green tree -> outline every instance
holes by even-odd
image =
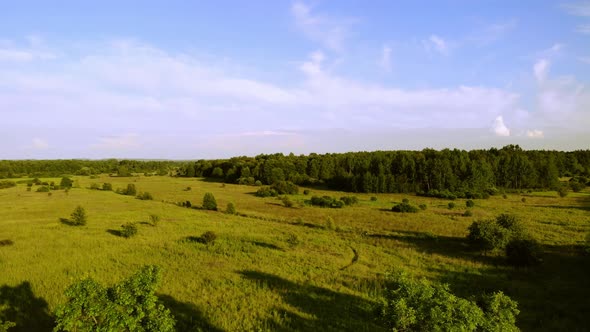
[[[71,188],[73,184],[73,180],[67,177],[62,177],[61,181],[60,182],[60,186],[62,189]]]
[[[53,331],[174,331],[175,320],[169,310],[162,305],[155,294],[156,289],[161,280],[161,273],[158,266],[145,266],[128,279],[109,288],[105,288],[94,280],[90,278],[78,282],[72,285],[66,290],[65,294],[68,299],[66,303],[58,307],[56,311],[56,325]]]
[[[217,210],[217,203],[215,198],[212,193],[208,193],[205,193],[203,200],[203,208],[207,210]]]
[[[235,215],[237,213],[236,210],[235,205],[231,202],[230,201],[227,205],[226,212],[228,214]]]
[[[71,215],[71,222],[75,225],[81,226],[86,225],[87,221],[87,217],[86,214],[85,209],[80,206],[77,206]]]
[[[11,327],[15,327],[17,325],[13,322],[8,321],[4,322],[1,319],[0,321],[0,332],[8,332],[8,331]]]
[[[137,192],[134,184],[128,184],[126,189],[124,193],[126,195],[135,196]]]
[[[110,183],[103,183],[102,188],[103,191],[112,191],[112,184]]]

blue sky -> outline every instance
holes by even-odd
[[[296,153],[435,148],[486,148],[515,143],[527,148],[571,150],[590,147],[590,5],[590,1],[333,1],[106,1],[87,3],[76,1],[21,1],[3,4],[0,13],[0,110],[3,127],[0,133],[0,158],[166,158],[183,159],[212,158],[280,152]]]

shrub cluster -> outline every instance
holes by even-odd
[[[279,195],[286,195],[284,194],[294,195],[299,193],[299,189],[298,186],[293,183],[289,181],[277,181],[271,185],[271,189],[275,190]]]
[[[128,184],[126,189],[117,189],[116,193],[124,195],[134,196],[138,193],[134,184]]]
[[[215,198],[212,193],[205,193],[203,200],[203,204],[202,207],[207,210],[211,210],[216,211],[217,209],[217,203]]]
[[[453,294],[447,284],[432,283],[424,279],[420,280],[411,279],[404,272],[396,275],[388,277],[389,285],[386,290],[383,302],[379,308],[379,316],[386,326],[394,331],[518,331],[516,324],[516,317],[519,313],[517,303],[501,292],[485,295],[476,301],[461,298]]]
[[[403,203],[399,203],[393,206],[391,210],[394,212],[403,213],[414,213],[418,212],[418,208],[412,205],[408,202],[401,202]]]
[[[126,223],[121,226],[122,228],[121,233],[120,231],[121,236],[128,238],[136,235],[138,231],[138,229],[135,223],[129,222],[127,223]]]
[[[217,238],[217,234],[212,231],[208,231],[204,233],[203,233],[199,239],[201,240],[199,241],[205,244],[213,244]]]
[[[336,198],[329,196],[312,196],[310,200],[305,201],[307,205],[308,204],[313,206],[317,206],[327,208],[342,208],[346,205],[345,204],[342,200],[337,200]]]
[[[438,190],[434,189],[427,192],[417,192],[417,195],[420,196],[431,197],[445,199],[454,200],[458,198],[475,199],[486,199],[493,195],[497,193],[497,191],[494,187],[485,191],[481,192],[462,191],[458,191],[452,192],[448,190]]]
[[[153,196],[148,192],[144,192],[137,195],[136,198],[142,200],[153,200]]]
[[[255,196],[260,197],[274,197],[278,196],[278,192],[270,187],[261,187],[256,191]]]
[[[77,206],[71,215],[71,218],[70,223],[73,225],[77,226],[81,226],[86,225],[87,221],[87,217],[86,214],[85,209],[80,206]]]
[[[4,189],[14,187],[17,185],[16,182],[7,180],[2,180],[4,181],[0,181],[0,189]]]

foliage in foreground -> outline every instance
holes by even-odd
[[[461,298],[452,294],[447,284],[433,283],[423,279],[412,279],[403,272],[389,277],[390,285],[386,291],[384,300],[379,311],[380,317],[386,325],[394,331],[519,331],[515,324],[518,313],[517,303],[501,292],[497,292],[491,295],[482,296],[480,307],[476,302]]]
[[[12,327],[16,326],[17,325],[13,322],[9,322],[11,321],[4,322],[0,320],[0,332],[6,332]]]
[[[169,310],[159,303],[155,293],[157,287],[161,279],[160,269],[156,266],[146,266],[128,279],[109,288],[105,288],[93,279],[89,278],[78,282],[70,286],[65,293],[68,298],[67,302],[56,309],[56,326],[54,331],[174,331],[175,320]]]

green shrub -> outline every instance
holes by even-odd
[[[402,202],[403,203],[399,203],[394,206],[393,206],[391,210],[394,212],[405,213],[414,213],[418,212],[418,208],[408,203]]]
[[[277,181],[271,185],[271,188],[275,190],[279,195],[283,195],[287,194],[292,195],[298,194],[299,190],[298,186],[293,183],[289,181]]]
[[[96,183],[92,183],[89,188],[91,190],[100,190],[100,186]]]
[[[310,194],[310,190],[306,189],[303,191],[304,196],[305,195],[309,195]]]
[[[112,184],[110,183],[103,183],[102,188],[103,191],[112,191]]]
[[[50,190],[51,189],[47,186],[39,186],[41,187],[37,188],[36,192],[49,192]]]
[[[208,231],[204,233],[203,233],[200,238],[201,242],[205,244],[213,244],[217,238],[217,234],[212,231]]]
[[[62,178],[60,182],[60,187],[65,189],[66,188],[71,188],[73,184],[73,180],[67,177],[62,177]]]
[[[261,187],[256,191],[255,196],[260,197],[275,197],[278,195],[277,191],[269,187]]]
[[[161,280],[161,273],[158,266],[145,266],[129,278],[109,288],[105,288],[93,279],[88,278],[71,285],[65,292],[67,302],[59,306],[55,312],[56,324],[54,331],[155,331],[170,332],[174,331],[175,320],[170,311],[161,304],[155,294],[156,289]]]
[[[128,238],[136,235],[138,231],[138,229],[135,223],[130,222],[125,224],[124,224],[120,227],[122,227],[121,233],[120,231],[121,236]]]
[[[142,200],[153,200],[153,196],[148,192],[144,192],[137,195],[136,198]]]
[[[4,181],[0,181],[0,189],[4,189],[14,187],[17,185],[16,182],[7,180],[2,180]]]
[[[449,202],[447,206],[448,206],[448,209],[454,209],[456,206],[457,205],[453,202]]]
[[[216,211],[217,209],[217,203],[215,198],[212,193],[208,193],[205,193],[203,200],[203,208],[207,210],[211,210]]]
[[[526,239],[514,239],[509,242],[506,246],[506,256],[509,263],[514,266],[519,267],[530,266],[538,264],[541,262],[540,255],[541,257],[541,248],[538,242],[533,239],[530,238]]]
[[[160,220],[160,216],[155,214],[150,214],[149,217],[149,223],[153,226],[157,226]]]
[[[17,325],[13,322],[9,321],[3,322],[5,321],[0,320],[0,332],[8,332],[9,329],[16,326]]]
[[[523,203],[526,203],[526,198],[524,197],[522,197],[521,200]]]
[[[385,292],[385,297],[379,309],[379,316],[386,326],[394,331],[519,331],[515,324],[515,318],[518,314],[517,303],[500,292],[485,297],[481,301],[483,308],[478,306],[476,302],[467,300],[454,295],[447,284],[432,283],[424,279],[420,280],[413,280],[403,273],[388,277],[388,286]]]
[[[71,219],[70,221],[73,225],[80,226],[86,225],[87,221],[87,217],[86,214],[85,209],[80,206],[77,206],[71,215]]]
[[[374,201],[373,202],[378,200],[378,198],[374,196],[373,195],[370,199],[370,201]]]
[[[295,203],[291,200],[289,196],[283,196],[280,198],[285,207],[293,207]]]
[[[562,198],[567,196],[568,194],[568,190],[566,186],[561,186],[558,190],[558,192],[557,190],[559,196],[562,197]]]
[[[325,228],[329,230],[335,230],[335,224],[333,218],[328,216],[326,219],[326,223]]]
[[[355,196],[344,196],[339,199],[347,206],[351,206],[354,205],[358,203],[358,198]]]
[[[426,210],[427,209],[427,205],[425,204],[420,204],[419,207],[421,210]]]
[[[481,221],[476,221],[471,224],[468,229],[469,233],[467,239],[470,243],[472,247],[485,251],[491,251],[505,248],[506,245],[510,239],[510,232],[501,226],[494,220],[479,220]]]
[[[402,200],[402,204],[403,203],[409,204],[409,199],[407,198],[403,198]]]
[[[323,197],[316,196],[312,196],[311,200],[307,201],[306,200],[306,204],[311,204],[309,205],[315,206],[331,208],[341,208],[345,206],[345,203],[341,200],[337,200],[333,197],[329,196],[321,196]]]
[[[298,246],[301,242],[301,241],[297,235],[292,233],[288,235],[286,241],[290,247],[294,248],[294,247]]]
[[[473,215],[472,211],[468,209],[468,210],[465,211],[462,215],[465,217],[471,217]]]
[[[260,180],[256,180],[254,184],[256,186],[262,186],[262,182]]]
[[[470,199],[466,201],[466,206],[467,208],[471,208],[475,206],[475,204],[473,200]]]
[[[235,215],[237,212],[235,206],[232,202],[230,202],[227,204],[226,211],[224,211],[228,214]]]

